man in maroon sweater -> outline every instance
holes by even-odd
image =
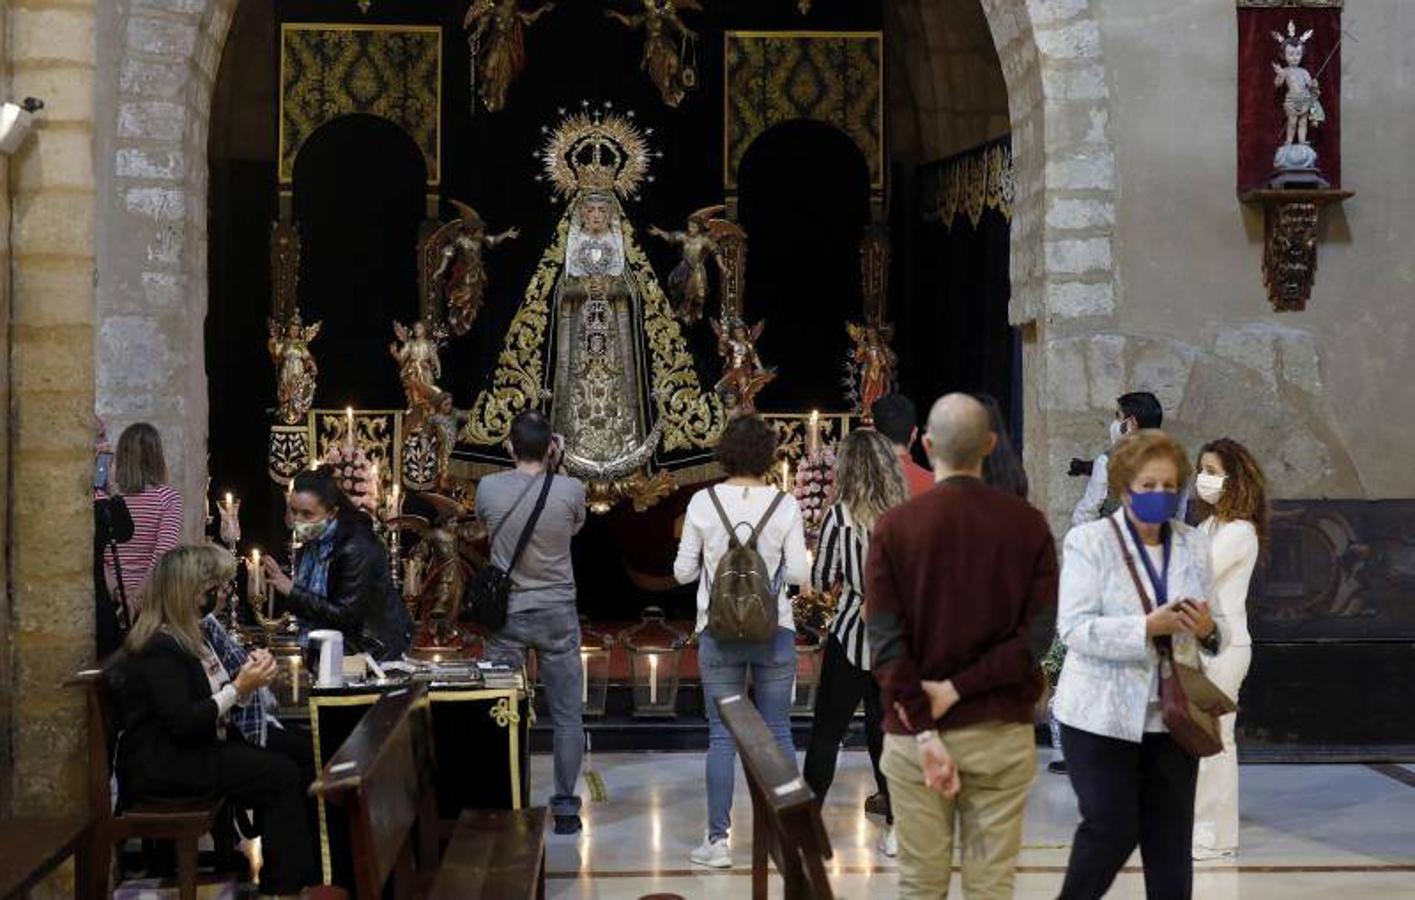
[[[888,512],[875,526],[866,567],[866,618],[875,675],[882,688],[886,737],[882,769],[889,783],[900,853],[900,897],[946,897],[952,861],[955,814],[961,830],[963,890],[967,898],[1011,898],[1026,796],[1037,766],[1032,712],[1043,685],[1039,664],[1054,628],[1058,570],[1053,538],[1043,515],[1025,501],[983,484],[981,464],[996,443],[985,408],[968,395],[952,394],[940,399],[931,410],[925,442],[940,487]]]

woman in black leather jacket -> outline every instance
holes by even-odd
[[[305,629],[332,628],[343,632],[346,653],[368,652],[375,660],[398,659],[410,646],[413,623],[391,579],[387,551],[373,532],[371,518],[354,507],[336,483],[330,469],[323,467],[297,474],[288,501],[288,515],[302,547],[295,561],[294,577],[284,574],[268,556],[265,561],[267,578]]]

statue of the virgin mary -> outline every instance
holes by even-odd
[[[567,117],[551,134],[542,153],[543,176],[569,204],[509,329],[490,385],[477,396],[462,438],[480,448],[496,448],[506,439],[513,416],[531,406],[546,409],[556,431],[564,435],[566,468],[573,474],[606,487],[657,467],[669,467],[701,458],[715,441],[725,413],[717,396],[703,390],[676,319],[622,209],[621,200],[632,198],[648,176],[649,150],[643,135],[628,115],[585,111]]]

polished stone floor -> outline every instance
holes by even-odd
[[[1241,769],[1242,852],[1234,861],[1196,864],[1195,897],[1204,900],[1239,898],[1415,898],[1415,766],[1375,769],[1358,765],[1249,765]],[[589,764],[605,778],[608,801],[586,805],[586,829],[580,837],[550,837],[548,897],[555,898],[636,898],[659,892],[690,898],[742,898],[749,892],[750,801],[740,772],[734,809],[735,865],[731,871],[703,871],[688,863],[688,852],[701,841],[706,818],[702,755],[698,753],[594,754]],[[898,866],[874,850],[880,826],[863,814],[862,802],[874,788],[864,752],[845,752],[824,813],[836,854],[829,865],[837,897],[879,900],[894,896]],[[1056,896],[1076,818],[1075,801],[1066,778],[1040,770],[1029,801],[1016,895],[1019,899]],[[1117,882],[1112,898],[1144,897],[1137,856]],[[550,758],[537,755],[533,761],[534,802],[541,803],[550,778]]]

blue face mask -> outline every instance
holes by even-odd
[[[1129,494],[1131,509],[1138,520],[1147,524],[1158,525],[1170,520],[1177,514],[1180,502],[1180,493],[1173,491],[1131,492]]]

